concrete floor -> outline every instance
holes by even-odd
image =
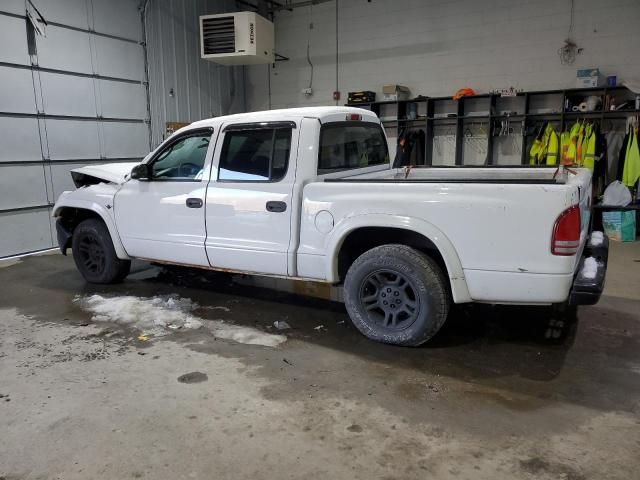
[[[225,276],[168,272],[142,266],[122,285],[111,287],[89,286],[82,281],[71,259],[58,255],[31,257],[0,269],[0,459],[0,479],[300,479],[426,479],[631,479],[640,477],[640,244],[613,244],[606,295],[597,306],[579,309],[579,322],[559,329],[547,309],[478,306],[456,309],[442,332],[430,344],[414,350],[375,344],[361,337],[349,323],[342,305],[233,284]],[[208,330],[180,331],[141,342],[135,329],[96,321],[72,299],[96,292],[106,296],[129,295],[148,297],[175,292],[202,305],[195,313],[203,319],[218,319],[271,331],[274,320],[285,320],[293,327],[285,332],[289,340],[275,348],[239,344],[214,338]],[[192,375],[196,383],[181,383],[177,377],[194,371],[205,375]]]

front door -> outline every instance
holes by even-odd
[[[206,249],[210,263],[213,267],[279,275],[287,275],[287,253],[289,248],[291,227],[292,194],[295,178],[298,137],[299,130],[294,122],[262,122],[258,124],[228,124],[224,126],[217,144],[214,163],[206,197],[206,224],[207,230]]]
[[[149,160],[149,178],[145,180],[129,179],[117,193],[114,202],[114,209],[120,238],[127,253],[133,257],[161,260],[183,264],[209,266],[204,247],[206,237],[204,203],[213,147],[211,140],[213,129],[202,129],[190,131],[170,140]]]

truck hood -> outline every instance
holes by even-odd
[[[104,182],[118,184],[123,184],[126,180],[126,176],[130,173],[132,169],[139,162],[128,162],[126,163],[116,163],[97,165],[91,165],[71,170],[71,175],[77,188],[84,186],[91,185]]]

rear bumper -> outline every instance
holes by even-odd
[[[608,258],[609,244],[609,239],[605,236],[603,242],[597,246],[593,246],[589,243],[585,248],[583,255],[579,263],[576,275],[575,274],[569,297],[569,305],[595,305],[599,300],[604,288],[605,282]],[[585,267],[585,261],[591,257],[596,260],[597,269],[594,276],[592,271],[590,276]]]
[[[66,251],[71,243],[72,233],[68,228],[63,225],[61,221],[62,220],[60,217],[56,219],[56,229],[57,235],[58,245],[62,254],[66,256]]]

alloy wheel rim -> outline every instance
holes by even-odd
[[[80,241],[79,250],[81,262],[88,271],[95,274],[101,274],[104,270],[106,261],[104,248],[95,236],[91,235],[84,235]]]
[[[382,328],[389,331],[397,331],[406,329],[416,321],[419,315],[421,306],[419,298],[416,294],[416,289],[412,282],[403,274],[394,270],[382,269],[369,274],[361,284],[360,295],[360,302],[369,319]]]

